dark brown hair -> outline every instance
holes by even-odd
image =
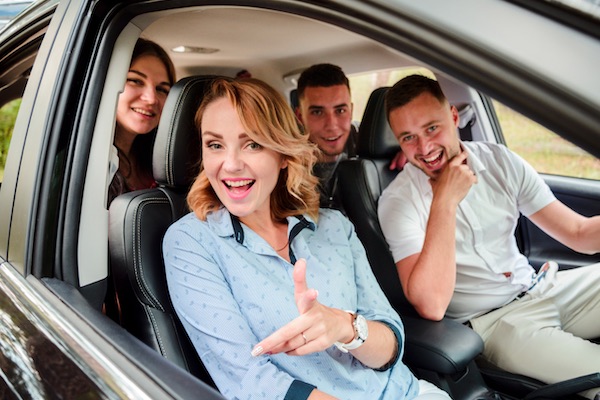
[[[400,80],[387,91],[385,97],[385,109],[387,118],[389,119],[390,112],[397,108],[405,105],[423,93],[429,93],[435,97],[442,104],[448,102],[439,84],[436,80],[430,78],[422,75],[410,75]]]
[[[298,99],[304,98],[303,97],[306,87],[329,87],[339,85],[345,85],[350,92],[350,85],[348,79],[340,67],[332,64],[322,63],[324,64],[316,64],[303,71],[298,79],[297,90]]]

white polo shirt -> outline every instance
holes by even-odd
[[[530,286],[534,270],[519,251],[514,234],[520,212],[526,217],[538,211],[556,199],[548,186],[531,166],[520,157],[504,146],[485,142],[461,142],[468,153],[467,162],[479,180],[460,203],[457,211],[456,234],[456,254],[457,274],[454,294],[446,314],[450,318],[463,322],[490,310],[505,305]],[[384,191],[380,197],[378,213],[382,229],[396,262],[421,251],[423,244],[432,198],[432,190],[427,175],[412,165],[406,165],[404,169]]]

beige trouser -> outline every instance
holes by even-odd
[[[586,340],[600,338],[600,263],[584,267],[562,271],[548,276],[526,295],[501,308],[470,321],[473,328],[483,339],[485,343],[484,355],[486,359],[504,370],[535,378],[546,383],[553,383],[588,374],[600,372],[600,345]],[[595,394],[600,392],[599,388],[580,393],[584,396],[593,399]]]
[[[440,389],[436,386],[429,382],[424,380],[419,380],[419,392],[415,400],[451,400],[451,397],[444,391]]]

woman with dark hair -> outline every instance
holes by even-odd
[[[175,71],[172,61],[164,50],[157,44],[149,40],[139,38],[135,46],[125,86],[119,97],[117,111],[114,145],[118,156],[118,167],[109,188],[109,203],[118,195],[135,190],[154,187],[155,183],[152,174],[152,149],[157,128],[165,101],[171,87],[175,81]]]
[[[164,238],[163,249],[169,291],[174,307],[198,353],[222,394],[230,399],[393,399],[448,400],[449,396],[429,382],[417,380],[402,362],[404,332],[399,316],[391,307],[373,275],[364,250],[350,222],[337,210],[319,209],[318,180],[311,173],[317,149],[299,129],[293,112],[282,96],[263,82],[250,78],[239,80],[222,78],[215,81],[197,111],[196,124],[201,136],[202,168],[190,190],[187,200],[192,212],[170,227]]]

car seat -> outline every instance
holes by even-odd
[[[377,212],[377,203],[382,192],[399,172],[389,170],[389,163],[401,148],[392,132],[385,115],[384,98],[388,88],[384,87],[375,90],[369,98],[359,130],[357,153],[357,158],[342,162],[339,166],[338,187],[339,195],[347,215],[354,224],[358,236],[365,247],[369,261],[377,279],[390,302],[402,317],[406,334],[405,363],[420,377],[429,380],[448,392],[455,399],[494,398],[520,398],[524,396],[528,399],[562,398],[593,387],[600,374],[595,374],[552,385],[548,385],[524,376],[508,373],[486,364],[479,366],[473,361],[483,351],[483,343],[480,337],[468,327],[446,318],[439,322],[429,321],[420,317],[404,296],[393,258],[379,224]],[[458,106],[461,122],[459,129],[462,140],[471,139],[471,127],[475,122],[475,115],[470,105]],[[482,390],[482,385],[492,386],[492,391]]]
[[[172,306],[168,292],[161,249],[163,236],[169,226],[178,219],[189,212],[186,202],[186,194],[199,169],[200,161],[200,142],[194,122],[195,113],[207,87],[215,77],[209,76],[192,76],[178,81],[171,89],[163,110],[153,150],[153,175],[159,187],[126,193],[115,198],[109,207],[109,242],[111,274],[118,302],[118,322],[133,335],[168,359],[214,387],[214,383],[208,374],[189,339]]]

